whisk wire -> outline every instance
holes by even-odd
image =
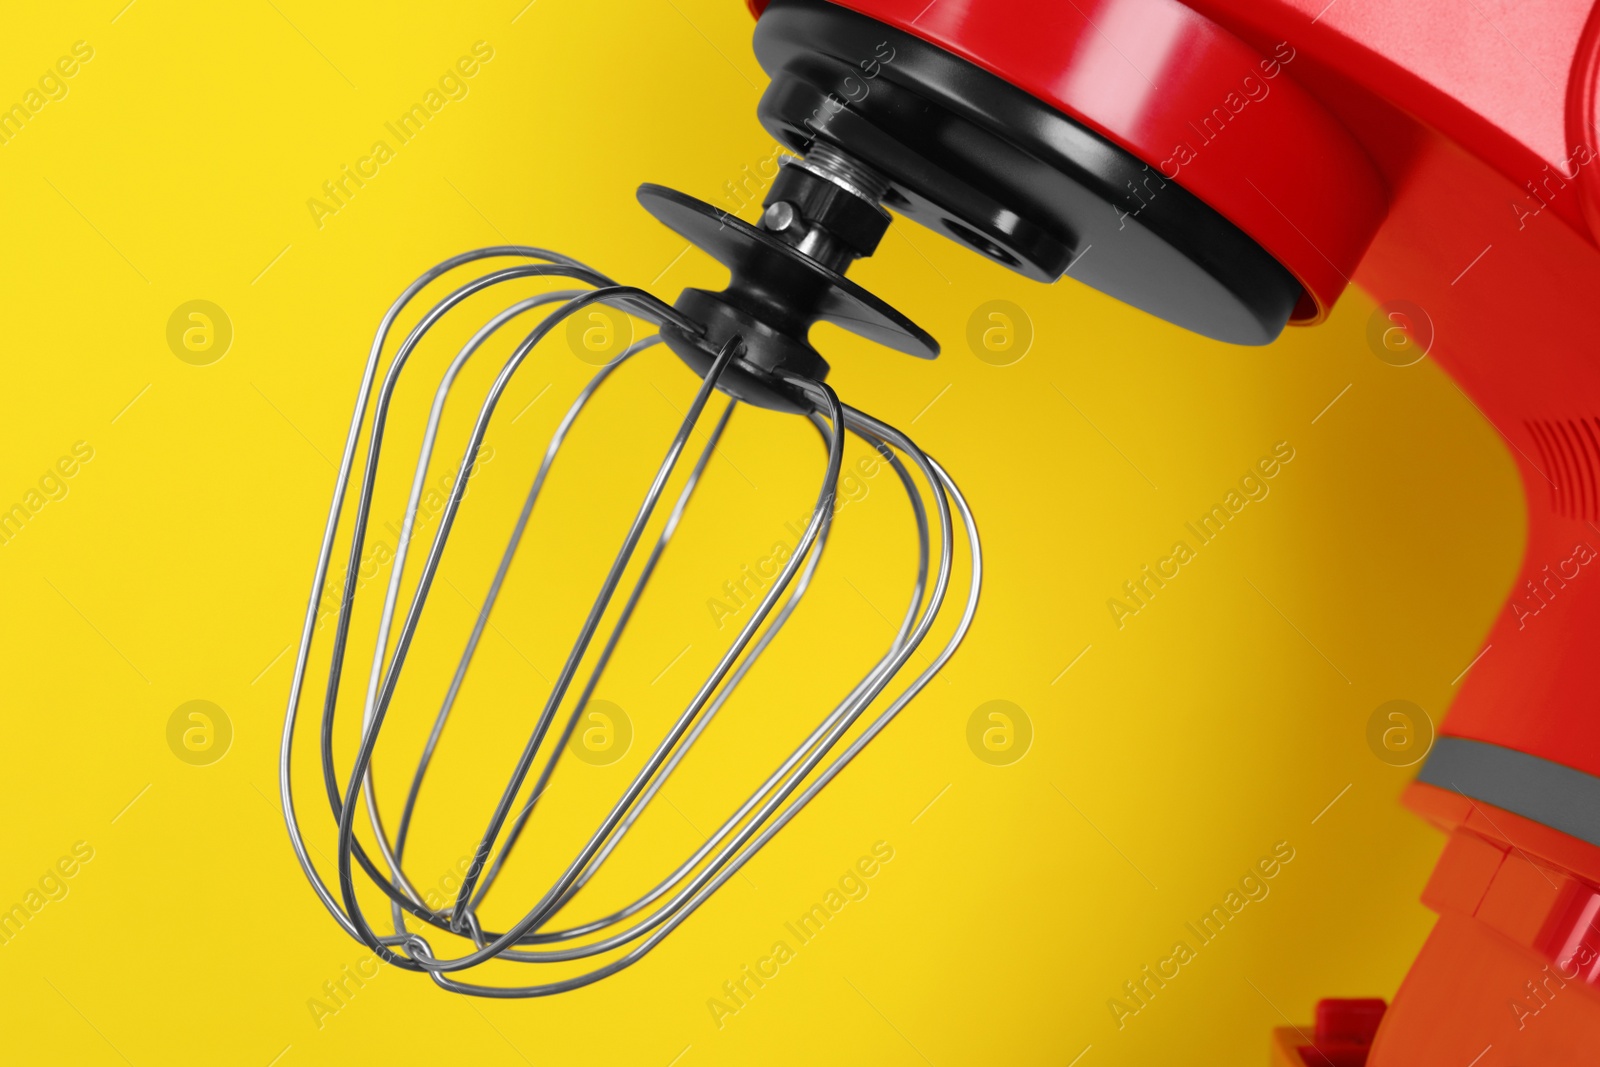
[[[500,257],[524,258],[574,266],[583,266],[563,255],[536,247],[507,244],[472,250],[449,258],[424,272],[401,293],[381,318],[358,386],[357,399],[335,480],[334,490],[314,570],[313,583],[292,673],[279,754],[280,803],[295,858],[320,901],[348,935],[360,939],[353,923],[345,916],[315,868],[300,827],[292,789],[292,752],[300,699],[344,501],[381,356],[395,320],[425,287],[459,266],[485,259]]]
[[[354,804],[382,724],[385,717],[463,497],[471,469],[501,395],[529,352],[561,321],[584,306],[618,296],[654,300],[644,291],[621,286],[606,286],[571,299],[549,315],[516,347],[490,388],[471,431],[464,457],[445,505],[403,623],[369,723],[363,732],[339,819],[337,858],[341,891],[348,915],[374,951],[386,951],[362,916],[351,874]],[[374,432],[369,440],[369,462],[357,515],[353,565],[346,577],[345,603],[341,606],[340,629],[347,633],[365,520],[370,508],[381,434],[380,419],[385,412],[381,409],[374,414]],[[325,758],[331,771],[328,744],[336,692],[331,690],[324,721]],[[738,347],[731,341],[717,358],[725,367]],[[468,875],[479,871],[488,846],[480,846]],[[344,650],[337,631],[334,666],[329,674],[335,675]],[[458,899],[451,926],[459,932],[458,918],[465,896]],[[399,368],[392,368],[388,380],[390,394]],[[501,276],[516,271],[536,271],[534,266],[498,272]],[[497,820],[504,820],[505,799],[497,810]],[[452,294],[473,289],[476,281]],[[548,726],[548,715],[540,717],[543,728]],[[519,772],[526,774],[524,762],[519,760]],[[683,446],[675,440],[674,456]],[[542,273],[554,273],[562,268],[550,268]],[[705,402],[700,398],[695,415]],[[701,392],[708,397],[710,385]]]
[[[567,930],[525,936],[524,942],[560,940],[595,932],[644,908],[696,867],[756,806],[849,708],[849,702],[869,683],[876,670],[884,669],[909,632],[925,593],[929,549],[926,513],[908,473],[893,453],[885,450],[884,457],[896,472],[908,494],[918,524],[919,560],[915,593],[891,647],[875,667],[758,788],[681,866],[643,897],[607,917]],[[590,870],[574,884],[563,903],[585,884],[591,872],[598,868],[682,760],[799,603],[822,556],[823,544],[828,532],[826,525],[819,534],[818,544],[795,583],[795,589],[770,625],[733,673],[620,826],[591,863]],[[819,426],[825,447],[828,439],[825,426]],[[507,952],[505,958],[523,958]]]
[[[493,317],[471,337],[448,366],[434,396],[421,443],[392,564],[376,636],[362,720],[364,728],[369,724],[376,698],[390,630],[427,473],[446,402],[462,368],[489,338],[514,318],[539,307],[577,297],[582,291],[564,290],[536,295],[518,302]],[[378,806],[373,767],[369,765],[363,784],[363,794],[377,846],[397,887],[419,905],[423,899],[406,877],[399,860],[409,820],[409,807],[404,814],[392,850]],[[446,708],[452,704],[465,670],[458,670],[445,699]],[[488,615],[484,614],[474,629],[470,645],[475,646]],[[417,781],[428,760],[426,753],[420,765]],[[497,574],[497,579],[503,579],[504,567]],[[492,587],[490,602],[499,583]],[[430,753],[437,734],[429,744]]]
[[[650,336],[635,342],[614,360],[603,366],[583,388],[554,432],[508,540],[465,645],[420,758],[404,805],[397,835],[395,854],[400,855],[425,775],[485,630],[548,474],[571,427],[590,400],[616,369],[646,349],[660,343],[660,336]],[[391,587],[397,587],[402,555],[398,552]],[[538,300],[569,294],[545,294],[531,299]]]
[[[738,402],[730,399],[714,427],[678,497],[657,540],[643,566],[578,699],[574,702],[560,736],[552,747],[528,800],[519,812],[496,858],[480,884],[470,910],[480,904],[519,838],[539,799],[543,796],[561,753],[569,742],[584,710],[588,705],[655,571],[710,460],[714,454]]]
[[[665,456],[589,611],[530,738],[462,880],[454,909],[457,916],[464,911],[490,852],[557,709],[562,702],[650,518],[683,451],[721,375],[739,350],[739,343],[733,339],[725,345],[707,373]]]
[[[852,416],[865,431],[906,449],[929,478],[937,497],[947,494],[963,521],[973,580],[954,633],[926,670],[916,677],[844,752],[833,760],[791,803],[766,822],[784,798],[811,771],[850,724],[830,731],[831,739],[807,760],[807,766],[785,783],[785,790],[773,799],[695,880],[646,922],[600,943],[610,949],[654,926],[655,931],[627,953],[596,969],[558,982],[516,987],[487,986],[448,979],[444,968],[435,966],[426,942],[419,937],[405,943],[407,951],[427,968],[435,983],[454,992],[497,998],[545,996],[576,989],[618,972],[644,956],[733,875],[839,773],[914,698],[956,650],[967,631],[976,611],[981,574],[981,549],[972,515],[964,497],[942,467],[918,451],[907,437],[885,424],[852,409]],[[547,954],[518,953],[515,958],[549,962],[590,954],[587,947],[567,952]],[[919,623],[918,630],[924,633],[943,596],[943,581],[939,582],[930,601],[932,610]],[[947,579],[952,542],[946,539],[942,547],[941,579]],[[915,646],[909,642],[898,659],[902,665]],[[942,513],[942,526],[950,533],[948,509]],[[889,671],[875,687],[879,690],[894,673]],[[852,708],[856,716],[867,705],[864,700]]]

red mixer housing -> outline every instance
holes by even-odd
[[[1351,282],[1366,290],[1457,382],[1504,438],[1523,478],[1529,523],[1526,556],[1515,584],[1405,800],[1451,838],[1422,898],[1441,918],[1379,1024],[1369,1002],[1324,1002],[1315,1035],[1281,1030],[1273,1049],[1276,1064],[1588,1064],[1600,1033],[1600,713],[1600,578],[1585,575],[1600,552],[1600,367],[1586,310],[1600,297],[1600,138],[1595,114],[1600,58],[1600,13],[1579,0],[1374,2],[1341,0],[846,0],[833,5],[998,79],[1121,158],[1142,165],[1118,208],[1130,219],[1174,188],[1236,229],[1286,272],[1200,262],[1201,282],[1241,296],[1241,317],[1224,322],[1184,322],[1191,309],[1135,292],[1130,302],[1223,339],[1264,343],[1283,325],[1317,324]],[[942,218],[949,234],[1036,277],[1062,273],[1048,242],[994,210],[995,232]],[[800,0],[749,1],[759,19],[792,9]],[[1055,217],[1055,240],[1070,252],[1072,218]],[[1289,294],[1285,298],[1253,300],[1252,287]],[[1012,108],[975,116],[991,127]]]

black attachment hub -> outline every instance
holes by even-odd
[[[1290,273],[1252,239],[1195,196],[1104,137],[993,74],[935,45],[824,0],[771,0],[756,26],[753,49],[772,80],[757,109],[765,128],[793,151],[815,158],[820,148],[832,149],[883,178],[888,187],[881,200],[896,211],[1036,280],[1053,281],[1065,274],[1175,324],[1226,342],[1263,345],[1277,336],[1302,297],[1302,288]]]
[[[660,329],[666,344],[700,374],[706,373],[715,351],[737,334],[743,341],[743,351],[719,378],[719,387],[735,398],[761,407],[807,413],[815,406],[788,378],[824,381],[830,366],[807,340],[810,325],[823,320],[896,350],[922,358],[936,357],[938,342],[896,310],[842,275],[852,261],[874,251],[890,220],[876,199],[884,191],[882,180],[825,147],[806,160],[786,160],[767,197],[759,228],[699,200],[659,185],[643,184],[637,193],[641,204],[657,219],[729,268],[732,280],[721,293],[689,287],[676,300],[675,308],[704,328],[696,337],[669,323]]]

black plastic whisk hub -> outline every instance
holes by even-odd
[[[787,158],[767,195],[759,224],[754,226],[694,198],[659,185],[641,185],[638,199],[655,217],[729,268],[732,279],[721,292],[689,287],[673,306],[704,329],[698,337],[668,323],[661,328],[667,344],[699,373],[705,374],[715,352],[736,335],[743,341],[743,353],[717,382],[720,388],[741,401],[776,410],[807,412],[814,406],[794,380],[824,381],[830,366],[808,341],[809,328],[824,320],[903,352],[928,359],[938,355],[938,342],[897,311],[842,275],[855,259],[873,254],[891,219],[879,202],[889,187],[882,178],[820,141],[805,159]]]

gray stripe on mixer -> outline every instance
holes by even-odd
[[[1427,757],[1417,780],[1496,806],[1546,825],[1600,847],[1600,778],[1549,760],[1490,743],[1454,737],[1439,737]]]

